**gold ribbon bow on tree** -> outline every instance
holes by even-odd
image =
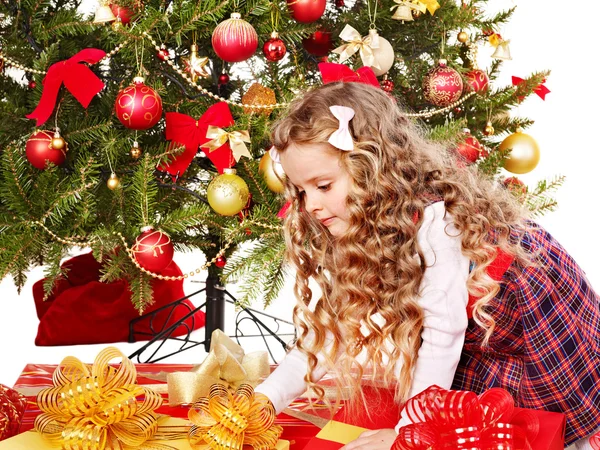
[[[54,387],[41,390],[37,397],[37,402],[42,413],[35,419],[35,429],[54,446],[59,446],[65,449],[83,449],[92,450],[138,448],[143,449],[143,444],[154,436],[158,427],[157,415],[153,412],[163,404],[161,396],[147,388],[136,384],[136,369],[132,362],[116,348],[108,347],[100,352],[91,367],[74,357],[66,357],[52,375]],[[117,367],[109,367],[109,362],[116,358],[122,358],[121,364]],[[169,448],[160,445],[151,448]]]
[[[261,379],[269,375],[270,371],[267,353],[263,351],[253,352],[246,355],[241,347],[220,330],[216,328],[211,335],[211,344],[209,353],[203,362],[188,372],[181,372],[171,373],[167,375],[169,402],[171,406],[194,403],[197,399],[208,395],[210,387],[214,384],[237,387],[243,382],[252,385],[257,385]]]
[[[427,10],[433,16],[436,10],[440,8],[440,4],[435,0],[413,0],[409,1],[403,0],[394,0],[395,3],[390,10],[391,11],[401,6],[406,6],[413,10],[417,10],[421,13],[425,13]]]
[[[364,66],[374,67],[380,70],[380,67],[374,55],[373,49],[379,48],[379,37],[377,33],[371,33],[363,38],[356,29],[347,24],[340,34],[340,38],[349,43],[346,43],[332,51],[340,55],[339,63],[342,63],[359,51],[359,53]]]
[[[242,384],[233,394],[220,384],[211,385],[209,396],[202,398],[192,406],[187,417],[194,423],[188,434],[190,444],[195,449],[206,443],[213,450],[241,450],[245,446],[249,446],[256,450],[269,450],[274,448],[283,431],[282,426],[274,425],[275,417],[275,411],[273,406],[266,396],[259,393],[255,393],[250,385]]]
[[[211,152],[219,148],[228,142],[237,163],[243,155],[251,160],[252,156],[244,143],[245,142],[250,143],[251,141],[248,130],[228,132],[216,126],[210,125],[209,124],[206,137],[212,140],[200,146],[203,148],[208,148],[210,152]]]

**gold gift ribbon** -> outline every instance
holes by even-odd
[[[282,426],[274,425],[275,417],[275,411],[273,405],[265,395],[258,393],[254,393],[252,386],[242,383],[234,394],[222,385],[216,384],[210,387],[209,397],[204,397],[194,404],[187,415],[193,424],[188,436],[191,448],[198,448],[205,443],[213,450],[241,450],[245,445],[250,446],[255,450],[269,450],[274,448],[283,431]]]
[[[218,127],[211,125],[209,125],[206,136],[210,141],[202,145],[201,148],[208,148],[210,152],[214,151],[223,145],[228,141],[236,162],[243,156],[251,159],[252,157],[244,142],[250,143],[251,141],[248,130],[228,132]]]
[[[370,34],[362,38],[358,31],[351,26],[347,24],[340,34],[340,38],[349,43],[346,43],[332,51],[340,55],[339,63],[342,63],[359,51],[359,53],[364,66],[376,67],[378,70],[380,67],[374,56],[373,49],[375,48],[379,48],[379,36],[376,34]]]
[[[167,379],[170,405],[193,404],[198,398],[207,396],[212,385],[217,383],[227,386],[238,387],[242,382],[252,385],[256,385],[263,378],[269,375],[270,371],[268,354],[263,351],[250,353],[246,355],[240,346],[220,330],[216,329],[212,332],[210,350],[204,361],[187,372],[178,372],[167,374]]]
[[[116,348],[108,347],[100,352],[91,367],[74,357],[68,357],[63,360],[53,374],[53,387],[40,391],[37,397],[37,402],[42,413],[35,419],[35,429],[51,444],[68,450],[75,449],[97,450],[110,449],[120,450],[128,447],[145,448],[159,448],[155,445],[143,445],[154,436],[158,428],[158,417],[153,411],[162,405],[161,396],[147,388],[136,384],[136,369],[132,362]],[[109,362],[117,357],[122,360],[118,367],[109,367]]]

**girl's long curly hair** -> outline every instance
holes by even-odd
[[[475,265],[468,278],[468,292],[479,297],[474,309],[474,320],[486,330],[486,344],[494,328],[494,320],[484,307],[499,292],[499,284],[486,274],[486,268],[494,258],[498,247],[522,260],[527,259],[514,238],[514,232],[521,230],[525,213],[513,196],[497,183],[479,176],[475,168],[461,167],[444,147],[427,140],[418,128],[383,91],[361,83],[331,83],[311,91],[294,101],[272,130],[273,145],[281,152],[292,151],[290,145],[327,144],[329,137],[340,125],[328,108],[333,105],[352,107],[356,113],[349,126],[354,142],[354,150],[349,152],[338,151],[341,164],[352,180],[347,200],[348,229],[344,236],[335,238],[303,208],[303,199],[296,187],[287,180],[285,194],[292,204],[285,220],[286,256],[296,270],[294,321],[299,331],[296,347],[307,355],[309,363],[305,380],[321,399],[325,391],[314,383],[310,375],[318,362],[318,358],[336,373],[339,386],[350,386],[352,394],[360,393],[361,380],[368,372],[373,382],[396,383],[394,374],[396,362],[402,363],[396,386],[396,400],[402,402],[407,400],[421,339],[423,312],[417,301],[425,269],[424,256],[417,240],[417,232],[423,220],[424,208],[434,201],[442,201],[460,233],[462,251]],[[313,304],[309,283],[311,277],[317,282],[323,295]]]

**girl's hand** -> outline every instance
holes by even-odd
[[[397,436],[397,434],[394,429],[382,429],[378,430],[369,430],[364,432],[355,440],[343,446],[340,450],[390,450]]]

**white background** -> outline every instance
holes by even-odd
[[[556,195],[560,206],[558,211],[546,215],[540,221],[571,253],[584,269],[596,290],[600,290],[600,265],[596,263],[596,255],[600,247],[597,242],[596,225],[598,194],[597,186],[599,157],[597,108],[600,103],[596,72],[598,43],[597,28],[600,6],[593,2],[565,9],[537,0],[516,2],[492,0],[491,8],[505,8],[517,5],[517,10],[509,24],[499,31],[509,41],[513,60],[504,63],[501,78],[496,82],[497,86],[510,85],[512,75],[524,77],[535,71],[549,69],[553,71],[546,84],[551,91],[545,102],[533,95],[515,110],[515,114],[536,119],[535,125],[525,131],[536,139],[540,146],[542,154],[540,164],[532,173],[520,177],[532,187],[538,180],[560,174],[567,176],[566,182]],[[12,385],[26,363],[58,363],[66,355],[74,355],[89,363],[104,345],[68,347],[35,347],[34,342],[38,324],[31,293],[31,285],[43,276],[41,268],[34,268],[20,297],[9,278],[0,281],[0,383]],[[294,300],[289,282],[281,297],[267,312],[289,320]],[[200,346],[168,361],[196,363],[203,361],[204,351]],[[201,263],[199,255],[176,255],[176,262],[185,270],[195,268]],[[484,66],[493,49],[488,46],[480,50],[480,65]],[[230,307],[227,312],[226,332],[232,333],[234,314]],[[117,344],[128,355],[142,344]],[[185,287],[187,294],[197,289],[200,285],[187,281]],[[248,351],[259,348],[259,344],[241,341]],[[198,339],[202,339],[203,331],[198,331]],[[197,281],[204,281],[203,273]],[[228,287],[235,294],[235,286]]]

